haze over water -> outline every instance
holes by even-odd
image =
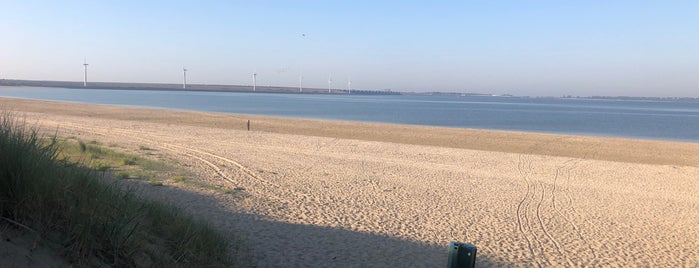
[[[699,141],[699,103],[693,102],[636,101],[583,100],[573,99],[480,97],[412,96],[379,96],[235,93],[221,92],[191,92],[124,90],[95,90],[50,88],[0,87],[0,96],[99,104],[106,104],[199,111],[338,120],[487,129],[606,136],[688,141]]]

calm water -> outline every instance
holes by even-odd
[[[685,102],[628,101],[615,101],[478,97],[392,96],[371,96],[272,94],[120,90],[95,90],[48,88],[22,88],[6,87],[0,89],[0,96],[91,103],[230,113],[374,122],[523,131],[641,138],[670,140],[699,141],[699,103]]]

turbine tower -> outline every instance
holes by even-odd
[[[86,58],[84,61],[83,67],[84,65],[84,82],[83,86],[86,87],[87,85],[87,73],[88,65],[90,65],[86,63]]]
[[[299,92],[303,92],[303,76],[301,73],[299,76]]]
[[[329,75],[328,84],[328,93],[331,93],[332,84],[332,80],[331,75]]]
[[[186,89],[187,82],[186,77],[186,72],[188,71],[187,69],[183,67],[183,89]]]
[[[252,76],[253,78],[253,92],[257,91],[256,90],[256,78],[257,74],[256,71],[255,71]]]
[[[351,80],[348,76],[348,81],[347,86],[348,94],[351,94],[351,89],[352,91],[351,86]]]

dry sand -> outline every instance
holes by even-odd
[[[28,122],[52,133],[117,144],[132,149],[144,145],[194,171],[201,181],[237,189],[233,195],[192,189],[173,183],[161,188],[167,199],[224,230],[236,230],[246,238],[252,250],[253,260],[261,267],[446,267],[448,242],[456,240],[477,244],[479,267],[629,266],[698,267],[699,261],[699,144],[428,127],[275,118],[34,101],[0,98],[0,105],[24,113]],[[245,122],[250,119],[253,131],[245,131]]]

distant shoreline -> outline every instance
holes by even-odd
[[[347,94],[358,95],[400,95],[400,92],[371,90],[357,90],[337,89],[305,88],[300,92],[299,87],[267,86],[256,86],[254,92],[252,85],[226,85],[204,84],[187,84],[187,88],[183,88],[182,84],[154,83],[134,83],[112,82],[88,82],[87,86],[83,86],[83,82],[67,81],[20,80],[0,79],[0,86],[31,87],[49,87],[64,88],[87,89],[129,90],[148,90],[171,91],[190,91],[213,92],[234,92],[257,93],[278,93],[301,94],[324,94],[343,95]]]
[[[437,91],[423,92],[415,92],[384,90],[363,90],[354,89],[350,90],[346,89],[334,88],[329,91],[327,88],[304,88],[300,93],[298,87],[278,86],[257,86],[254,92],[252,85],[227,85],[205,84],[188,84],[186,89],[182,88],[182,84],[162,83],[137,83],[115,82],[89,82],[87,87],[83,86],[83,82],[67,81],[0,79],[0,87],[50,87],[84,89],[113,90],[144,90],[167,91],[219,92],[264,93],[312,94],[321,94],[344,95],[348,94],[357,95],[407,95],[440,96],[462,97],[471,96],[480,96],[510,98],[544,98],[586,100],[631,101],[669,101],[692,102],[699,102],[699,98],[695,97],[654,97],[632,96],[574,96],[570,95],[558,96],[518,96],[510,94],[475,93],[471,92],[441,92]]]

